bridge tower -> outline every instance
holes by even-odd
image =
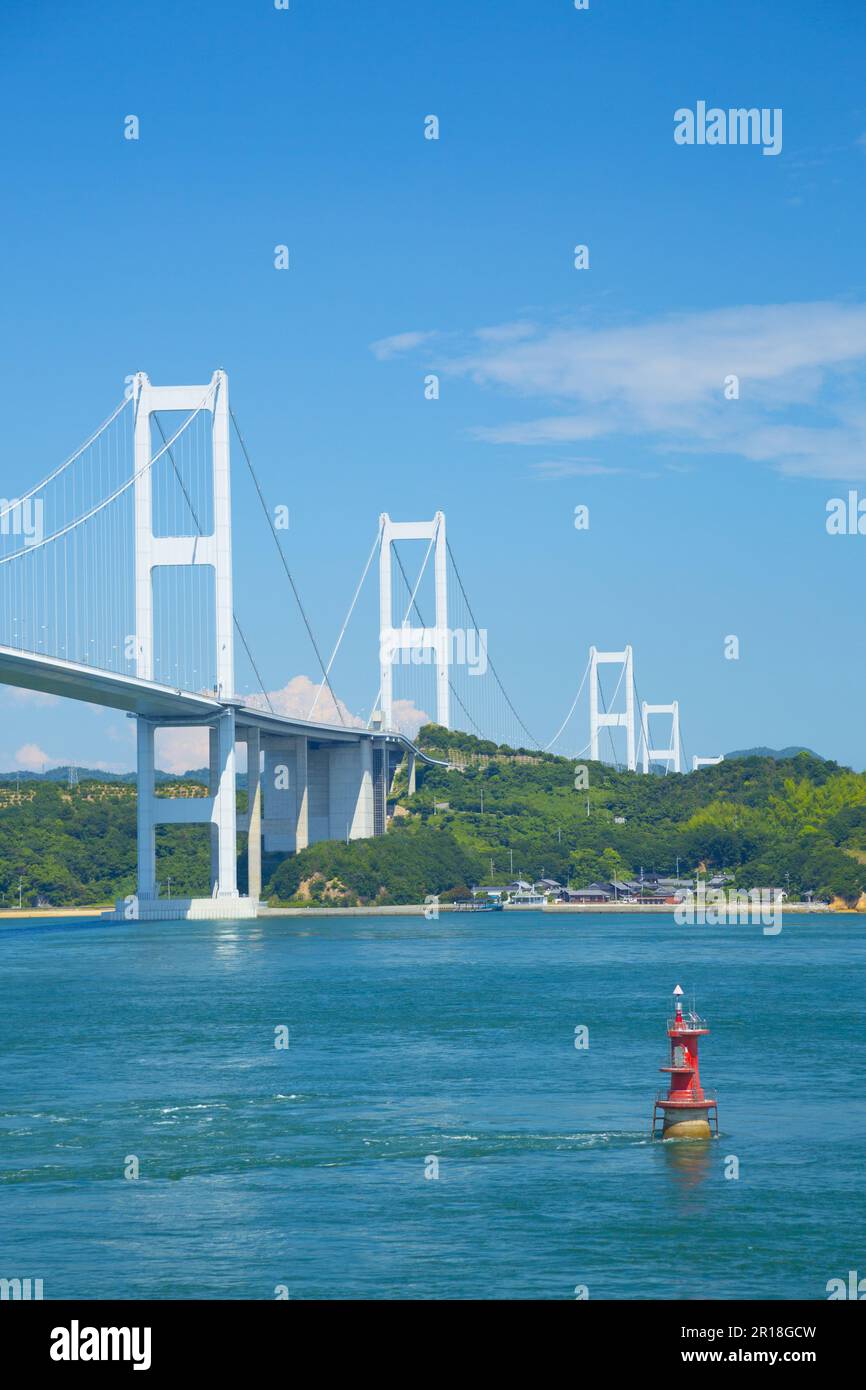
[[[450,728],[450,685],[449,680],[450,638],[448,620],[446,521],[444,513],[438,511],[431,522],[394,522],[386,512],[380,516],[381,539],[380,552],[380,675],[382,726],[385,731],[393,729],[393,669],[402,650],[433,651],[436,666],[436,723],[446,728]],[[434,549],[435,623],[432,628],[413,627],[409,619],[398,627],[394,627],[392,579],[392,545],[398,540],[428,540]]]
[[[651,761],[673,762],[673,771],[681,773],[681,752],[678,701],[654,705],[643,701],[641,717],[642,741],[642,769],[644,774],[648,774]],[[670,714],[672,719],[670,747],[662,749],[655,749],[650,746],[649,723],[649,716]]]
[[[724,761],[724,755],[720,755],[713,757],[702,757],[697,755],[693,755],[692,762],[692,772],[702,767],[716,765]]]
[[[208,799],[174,799],[155,797],[154,743],[157,727],[177,727],[177,720],[137,717],[138,771],[138,898],[146,900],[157,897],[155,874],[155,829],[158,822],[188,823],[204,820],[210,823],[212,896],[237,899],[236,857],[237,847],[233,621],[228,376],[223,371],[215,371],[209,385],[183,386],[154,386],[143,371],[133,376],[134,418],[135,593],[136,629],[134,638],[136,674],[142,680],[154,681],[154,570],[159,567],[209,566],[214,574],[216,696],[223,707],[209,724],[210,782]],[[151,417],[157,411],[194,411],[201,408],[211,414],[212,533],[168,536],[154,534]]]
[[[600,652],[593,645],[590,649],[590,722],[591,758],[596,761],[600,759],[599,740],[600,730],[604,727],[625,727],[627,740],[627,768],[631,771],[636,771],[636,752],[634,706],[633,648],[629,645],[621,652]],[[623,668],[620,679],[625,681],[625,710],[618,712],[599,711],[600,683],[598,667],[603,664],[615,664]]]

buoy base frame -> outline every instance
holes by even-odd
[[[686,1106],[680,1103],[673,1105],[663,1102],[656,1102],[653,1113],[652,1138],[666,1140],[707,1140],[718,1136],[718,1116],[715,1102]],[[661,1133],[658,1132],[659,1111],[662,1119]],[[715,1126],[711,1124],[711,1116]]]

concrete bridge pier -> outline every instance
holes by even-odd
[[[258,728],[248,727],[239,732],[239,738],[245,742],[247,751],[247,809],[238,819],[238,830],[247,832],[247,854],[248,896],[251,902],[258,904],[261,898],[262,886],[262,788],[261,765],[261,740]]]
[[[211,851],[211,896],[219,898],[238,897],[236,865],[237,843],[235,720],[235,710],[227,707],[209,729],[210,758],[209,762]]]
[[[238,895],[236,865],[237,843],[235,724],[235,708],[224,706],[209,724],[209,789],[207,797],[157,797],[155,782],[155,737],[158,727],[199,727],[199,722],[137,716],[137,893],[118,908],[124,917],[141,919],[188,917],[254,918],[258,899]],[[160,898],[156,878],[156,825],[161,824],[203,824],[210,826],[211,858],[211,896],[207,898]]]
[[[385,834],[390,790],[403,753],[392,739],[346,730],[274,730],[229,701],[207,716],[137,715],[138,766],[137,771],[137,894],[117,908],[126,918],[254,918],[262,897],[262,853],[295,854],[324,839],[354,840]],[[205,824],[209,826],[211,895],[207,898],[160,898],[156,875],[156,829],[159,824]],[[209,774],[207,796],[158,797],[155,779],[155,735],[163,727],[207,727],[209,734]],[[247,744],[248,807],[239,815],[236,806],[236,740]],[[247,834],[248,895],[239,895],[237,879],[237,832]],[[414,786],[415,756],[410,752],[408,769],[409,785]]]

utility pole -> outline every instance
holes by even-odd
[[[18,904],[19,910],[22,910],[22,900],[23,878],[19,877],[19,902]]]
[[[483,816],[484,810],[484,804],[483,787],[481,790],[481,813]]]

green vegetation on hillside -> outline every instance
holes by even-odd
[[[788,886],[792,896],[810,891],[820,896],[858,897],[866,878],[856,852],[866,850],[866,777],[805,752],[788,759],[756,757],[727,761],[694,774],[646,777],[590,762],[580,764],[540,753],[532,763],[514,762],[504,749],[491,760],[457,773],[427,767],[414,798],[406,804],[426,819],[433,817],[433,801],[447,800],[452,810],[434,818],[504,872],[514,856],[515,871],[530,879],[545,873],[580,886],[617,868],[624,876],[643,870],[691,872],[703,864],[708,872],[730,869],[738,886]],[[431,726],[422,731],[423,746],[431,755],[448,756],[455,735]],[[586,767],[589,788],[575,791],[575,767]],[[463,754],[470,750],[461,736]]]
[[[300,854],[287,857],[272,876],[268,892],[281,901],[296,899],[303,884],[303,897],[311,901],[346,905],[419,903],[429,894],[441,895],[458,885],[466,885],[478,877],[478,860],[450,832],[418,821],[404,824],[380,838],[345,843],[334,841],[318,842]]]
[[[586,761],[588,788],[575,789],[575,761],[522,749],[511,749],[428,725],[419,736],[420,745],[432,756],[460,765],[458,770],[418,764],[416,793],[410,798],[401,772],[392,795],[400,809],[386,836],[375,840],[317,843],[298,855],[267,860],[265,895],[273,900],[354,904],[419,902],[428,894],[455,895],[478,883],[550,876],[575,887],[645,872],[731,871],[738,887],[783,887],[795,898],[807,893],[855,902],[866,884],[866,777],[804,752],[790,758],[752,757],[727,761],[694,774],[644,777]],[[135,786],[93,780],[71,788],[50,781],[0,786],[0,892],[3,906],[17,905],[19,878],[23,905],[75,905],[112,900],[135,890]],[[158,879],[176,895],[206,895],[209,890],[209,827],[164,826],[158,829]],[[203,794],[204,788],[188,779],[163,793]],[[245,885],[244,852],[239,853],[239,880]]]
[[[0,785],[0,907],[16,907],[20,898],[23,907],[105,904],[134,891],[136,856],[136,800],[134,787],[123,783],[90,780],[71,788],[52,781],[22,782],[20,790]],[[165,886],[170,876],[172,894],[209,894],[209,832],[207,826],[160,826],[157,830],[157,874]],[[203,794],[205,789],[188,782],[165,785],[166,793]]]

